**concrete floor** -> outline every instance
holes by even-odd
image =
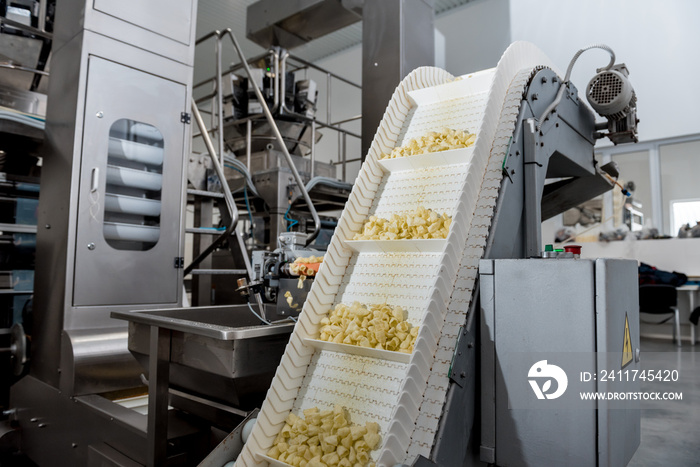
[[[678,382],[642,382],[641,391],[682,392],[683,401],[642,401],[641,436],[641,444],[628,466],[632,467],[671,466],[700,466],[700,342],[693,347],[685,340],[681,349],[669,341],[641,339],[642,360],[642,369],[665,370],[677,369],[679,373]]]

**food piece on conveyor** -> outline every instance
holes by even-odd
[[[294,304],[293,301],[293,296],[291,292],[292,291],[287,290],[284,295],[285,298],[288,305],[291,309],[295,309],[299,308],[299,304]],[[298,288],[303,288],[303,282],[301,287]]]
[[[392,307],[387,304],[366,306],[355,301],[351,306],[340,304],[336,305],[329,313],[327,317],[322,318],[319,339],[323,341],[368,347],[383,350],[396,351],[409,354],[413,352],[414,345],[418,334],[419,327],[414,327],[406,320],[407,314],[403,307]]]
[[[371,461],[370,452],[379,448],[381,440],[378,423],[368,422],[363,426],[351,423],[350,415],[346,408],[336,404],[333,410],[319,410],[317,406],[304,410],[302,418],[290,412],[284,426],[274,441],[271,449],[267,452],[267,456],[292,466],[319,467],[340,467],[369,466],[373,467],[375,463]]]
[[[390,219],[372,216],[366,221],[361,232],[354,235],[353,240],[388,240],[411,239],[446,239],[453,218],[443,213],[442,215],[421,206],[414,211],[407,214],[392,214]]]
[[[289,271],[294,275],[298,275],[299,277],[297,288],[303,289],[306,277],[313,277],[317,273],[321,263],[323,262],[323,256],[312,256],[308,257],[300,257],[295,259],[290,265]]]
[[[432,131],[424,136],[412,139],[404,145],[393,149],[389,154],[382,154],[381,159],[390,159],[432,153],[473,146],[476,139],[476,135],[467,131],[446,128],[439,132]]]

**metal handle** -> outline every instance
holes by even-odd
[[[93,193],[97,191],[99,187],[99,168],[96,167],[92,169],[91,178],[90,192]]]

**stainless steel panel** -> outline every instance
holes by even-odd
[[[193,4],[197,3],[193,0],[150,0],[146,2],[139,0],[121,0],[117,2],[110,0],[94,0],[94,9],[154,32],[158,34],[175,40],[186,45],[191,44],[191,29],[194,18],[192,14]]]
[[[115,450],[139,464],[145,464],[147,416],[121,406],[99,395],[71,397],[28,375],[13,386],[11,406],[17,409],[13,416],[21,431],[21,451],[38,465],[75,467],[87,465],[90,446],[101,446],[106,442]],[[183,453],[187,456],[175,465],[195,465],[207,454],[209,443],[209,430],[194,426],[174,411],[169,411],[168,440],[173,454]]]
[[[64,324],[64,311],[69,305],[71,297],[66,293],[67,281],[72,280],[72,260],[74,240],[74,230],[77,214],[70,206],[75,206],[79,165],[73,163],[74,153],[77,149],[75,139],[77,127],[82,126],[83,102],[79,97],[86,81],[86,73],[81,73],[82,49],[82,34],[58,50],[53,52],[54,65],[52,72],[54,77],[49,84],[49,103],[47,107],[45,152],[42,170],[43,179],[53,181],[42,183],[38,211],[37,247],[36,251],[34,324],[33,349],[31,372],[43,381],[57,387],[59,378],[60,334]]]
[[[156,327],[172,331],[169,376],[170,386],[191,394],[211,399],[244,410],[250,410],[262,403],[293,329],[294,323],[263,325],[253,316],[245,305],[168,309],[126,313],[112,313],[115,318],[129,320],[129,349],[144,367],[148,367],[150,360],[150,330]]]
[[[62,349],[61,356],[63,360],[61,367],[66,374],[62,379],[61,389],[65,394],[83,395],[138,387],[142,385],[139,375],[142,371],[138,363],[129,352],[127,346],[128,336],[126,325],[120,328],[83,330],[65,330],[62,336]]]
[[[508,398],[509,387],[518,387],[526,377],[528,368],[523,368],[522,361],[513,356],[518,353],[529,352],[558,354],[564,352],[589,352],[590,368],[595,368],[595,311],[594,265],[592,261],[578,260],[496,260],[494,264],[494,312],[496,379],[496,465],[528,465],[535,466],[556,464],[573,466],[596,464],[596,414],[594,410],[562,411],[542,409],[510,410]],[[566,288],[565,284],[577,284]]]
[[[124,408],[98,396],[105,404],[123,410],[103,413],[93,410],[78,400],[62,394],[56,389],[28,375],[13,387],[11,402],[11,406],[17,409],[16,418],[22,433],[21,440],[21,449],[32,461],[40,465],[64,466],[69,467],[87,464],[88,446],[101,443],[108,438],[113,447],[125,453],[133,459],[143,458],[141,451],[145,450],[145,416]],[[143,430],[139,431],[123,425],[120,417],[125,412],[132,414],[143,420]]]
[[[86,100],[80,194],[76,246],[75,275],[73,302],[74,306],[85,306],[135,303],[177,303],[179,270],[173,267],[173,259],[180,256],[181,201],[185,126],[180,120],[180,114],[186,107],[186,86],[94,56],[90,57]],[[103,210],[92,190],[93,169],[98,173],[98,192],[103,200],[106,187],[107,159],[108,148],[115,145],[109,133],[113,123],[124,118],[152,125],[160,131],[165,141],[161,201],[160,229],[158,237],[149,236],[150,241],[157,238],[156,245],[145,251],[117,250],[106,241],[111,232],[118,234],[117,228],[103,229]],[[143,226],[144,236],[154,229]],[[111,272],[108,279],[102,275],[106,270]],[[137,231],[131,238],[139,237]]]
[[[88,467],[141,467],[143,464],[134,461],[123,454],[104,443],[100,443],[102,444],[90,445],[88,449],[87,464]]]
[[[621,354],[624,345],[625,325],[626,317],[629,327],[633,356],[639,350],[640,346],[638,281],[637,276],[637,262],[633,260],[620,260],[598,259],[596,263],[596,298],[597,318],[598,372],[621,368]],[[608,401],[598,401],[598,436],[599,467],[627,465],[636,451],[640,443],[640,403],[630,401],[623,406],[608,411]],[[598,381],[598,392],[636,392],[640,390],[640,381],[623,381],[620,377],[615,381]],[[641,371],[641,363],[633,357],[633,361],[623,368],[631,372]],[[600,313],[604,310],[609,312]]]
[[[278,45],[288,49],[293,48],[354,23],[360,20],[362,12],[361,2],[354,0],[286,0],[282,2],[275,0],[260,0],[248,6],[246,26],[248,39],[264,47]]]
[[[127,312],[113,312],[111,317],[140,324],[151,325],[219,340],[237,340],[291,333],[295,323],[287,322],[271,325],[261,325],[259,319],[250,312],[247,306],[237,305],[223,305],[225,306],[157,309],[151,310]]]
[[[62,0],[56,12],[53,49],[54,53],[68,43],[83,30],[93,31],[105,36],[189,66],[194,64],[194,42],[197,8],[195,0],[159,0],[144,2],[133,0],[116,2],[107,0]],[[189,11],[185,12],[185,6],[189,4]],[[176,22],[167,24],[167,20]]]

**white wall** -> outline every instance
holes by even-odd
[[[669,0],[662,2],[655,0],[536,0],[530,1],[510,0],[511,40],[527,40],[538,46],[564,71],[577,49],[593,43],[604,43],[612,47],[620,61],[626,63],[638,97],[639,135],[641,140],[647,140],[698,133],[700,120],[696,111],[700,106],[700,94],[692,90],[700,70],[697,48],[700,43],[700,30],[697,26],[697,20],[700,16],[700,2],[685,0]],[[578,60],[572,76],[574,84],[582,91],[597,68],[607,64],[608,56],[605,51],[588,51]]]
[[[434,24],[437,31],[436,52],[439,62],[444,62],[445,69],[454,75],[458,75],[493,67],[497,64],[500,57],[510,43],[508,4],[508,0],[474,0],[463,6],[459,7],[436,19]],[[316,62],[317,65],[349,80],[361,84],[362,76],[362,46],[358,45]],[[332,120],[337,121],[361,114],[361,101],[359,93],[350,87],[334,82],[332,88]],[[317,147],[318,160],[339,160],[337,136],[335,132],[325,130],[323,138]],[[317,116],[322,121],[326,121],[326,79],[324,75],[310,72],[309,76],[317,81],[319,88],[319,98]],[[347,137],[347,159],[360,157],[360,142],[355,138]],[[359,163],[348,164],[347,180],[351,181],[355,179],[360,167]],[[360,123],[349,123],[343,127],[360,134]],[[443,46],[443,41],[440,35],[444,36],[444,51],[440,50]],[[342,176],[339,169],[338,177]]]

